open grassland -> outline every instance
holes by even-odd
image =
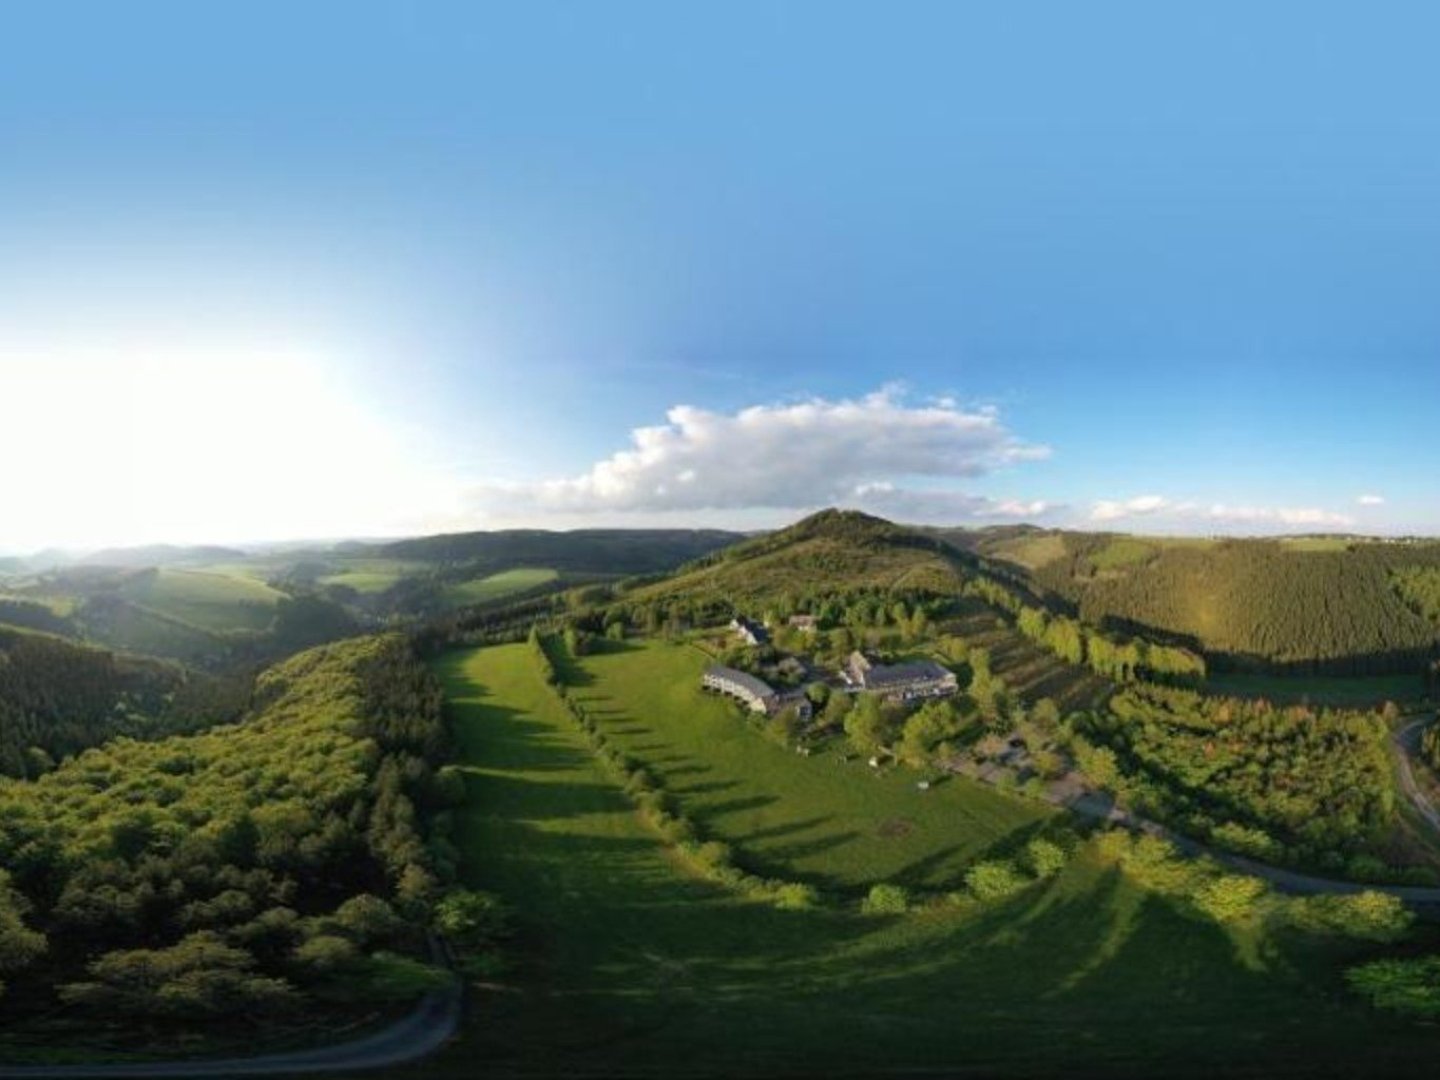
[[[741,899],[685,876],[596,767],[582,739],[542,683],[524,644],[448,654],[438,665],[450,697],[469,796],[459,824],[467,883],[504,894],[518,910],[512,972],[472,994],[470,1019],[461,1038],[437,1058],[405,1070],[407,1076],[629,1077],[930,1075],[1091,1076],[1428,1076],[1434,1068],[1435,1031],[1371,1013],[1343,991],[1337,972],[1350,953],[1191,920],[1082,854],[1058,877],[998,906],[877,918],[835,910],[788,912]],[[651,655],[648,651],[585,661],[601,669]],[[860,803],[870,779],[857,773],[851,782]],[[965,842],[970,823],[957,817],[955,841]],[[702,742],[696,764],[707,766],[713,754]]]
[[[948,779],[921,793],[915,786],[921,775],[908,769],[873,770],[861,759],[844,760],[839,748],[826,748],[807,758],[762,736],[736,702],[700,690],[700,675],[711,659],[691,646],[647,642],[585,657],[573,693],[619,750],[645,764],[708,835],[731,843],[742,863],[759,874],[804,880],[826,888],[853,889],[881,881],[894,881],[918,888],[957,887],[964,867],[984,854],[1019,845],[1054,812],[963,778]]]
[[[1267,699],[1277,703],[1308,703],[1346,707],[1368,707],[1390,701],[1402,706],[1425,697],[1425,682],[1419,675],[1344,676],[1280,676],[1233,673],[1215,673],[1206,678],[1206,691],[1213,694]]]
[[[428,568],[425,564],[414,561],[376,557],[358,557],[324,556],[324,562],[332,566],[333,571],[318,577],[317,583],[324,586],[338,585],[350,588],[361,594],[369,594],[383,592],[404,578]]]
[[[558,577],[557,571],[549,568],[524,567],[516,568],[454,584],[446,588],[444,595],[446,606],[455,607],[486,603],[555,581]]]
[[[262,631],[269,627],[276,605],[284,595],[259,581],[244,576],[203,571],[163,568],[135,576],[124,584],[119,591],[124,598],[147,609],[207,631],[249,630]]]

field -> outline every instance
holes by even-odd
[[[264,584],[243,576],[210,572],[163,568],[152,572],[138,575],[121,587],[120,595],[135,604],[207,631],[218,632],[237,629],[263,631],[270,625],[275,606],[284,595]]]
[[[450,694],[470,800],[460,821],[467,882],[507,896],[518,911],[512,971],[472,993],[470,1019],[460,1040],[409,1075],[469,1077],[481,1062],[487,1075],[613,1077],[900,1074],[1067,1076],[1242,1075],[1430,1075],[1436,1050],[1433,1031],[1373,1014],[1346,995],[1335,972],[1350,952],[1194,922],[1103,868],[1083,851],[1058,878],[997,907],[870,919],[842,909],[790,913],[739,899],[684,875],[603,775],[534,669],[525,645],[450,653],[437,665]],[[650,655],[645,650],[586,660],[596,671],[595,695],[627,674],[618,667]],[[956,818],[954,843],[976,846],[969,819]],[[713,754],[701,743],[695,764],[708,769]],[[838,767],[811,758],[821,772]]]
[[[1040,828],[1051,812],[961,777],[939,783],[926,792],[916,790],[917,774],[907,769],[872,770],[863,760],[844,761],[839,749],[823,749],[807,759],[763,737],[734,702],[699,690],[700,674],[711,659],[693,647],[654,643],[584,657],[582,685],[573,692],[620,750],[644,763],[707,833],[732,844],[745,863],[760,873],[802,879],[823,887],[849,889],[890,880],[916,887],[957,887],[964,866],[993,849],[1016,845]]]
[[[1305,701],[1316,704],[1350,707],[1366,707],[1392,701],[1400,705],[1415,701],[1425,696],[1424,681],[1417,675],[1364,676],[1279,676],[1230,673],[1215,673],[1206,678],[1206,691],[1213,694],[1266,698],[1277,703],[1293,703]]]
[[[366,594],[383,592],[405,577],[425,569],[425,564],[411,561],[385,558],[359,557],[352,558],[325,556],[323,561],[334,566],[334,571],[320,576],[316,582],[323,586],[338,585],[354,589],[357,593]]]
[[[558,573],[552,568],[526,568],[511,569],[484,577],[461,582],[447,587],[444,595],[447,606],[456,607],[485,603],[554,581],[558,578]]]

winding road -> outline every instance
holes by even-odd
[[[144,1077],[227,1077],[289,1075],[353,1072],[408,1064],[435,1051],[454,1035],[461,1020],[463,989],[458,980],[452,987],[426,995],[408,1015],[383,1029],[360,1038],[327,1046],[248,1057],[63,1065],[0,1065],[0,1080],[95,1080]]]

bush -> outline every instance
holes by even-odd
[[[775,902],[777,907],[783,910],[803,910],[816,907],[820,899],[816,888],[807,884],[795,882],[778,883],[775,892]]]
[[[877,883],[871,887],[862,905],[862,913],[873,915],[900,915],[908,912],[910,901],[908,892],[904,887],[886,883]]]
[[[1414,1016],[1431,1017],[1440,1015],[1440,957],[1431,956],[1415,959],[1393,959],[1376,961],[1353,967],[1346,972],[1346,979],[1352,989],[1370,1001],[1374,1006]]]
[[[1008,860],[990,860],[974,864],[965,874],[966,887],[981,902],[991,902],[1013,895],[1027,886],[1031,882]]]
[[[1067,853],[1060,845],[1043,838],[1035,838],[1028,843],[1025,850],[1025,860],[1032,874],[1037,878],[1043,879],[1054,876],[1063,868],[1067,860]]]
[[[1203,913],[1219,922],[1234,922],[1242,920],[1253,914],[1259,901],[1268,888],[1263,880],[1248,875],[1234,874],[1222,874],[1204,882],[1194,891],[1193,900],[1197,908]]]
[[[1292,922],[1301,928],[1312,932],[1333,933],[1368,941],[1391,942],[1398,940],[1407,933],[1415,917],[1398,898],[1372,889],[1355,894],[1314,896],[1289,900],[1287,911]]]

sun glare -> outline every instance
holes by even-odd
[[[32,349],[0,351],[0,457],[7,510],[0,527],[0,548],[19,550],[53,544],[80,548],[152,542],[230,542],[383,533],[399,530],[447,509],[447,490],[403,432],[365,407],[357,394],[320,355],[295,350],[157,350],[131,348],[45,355]]]

